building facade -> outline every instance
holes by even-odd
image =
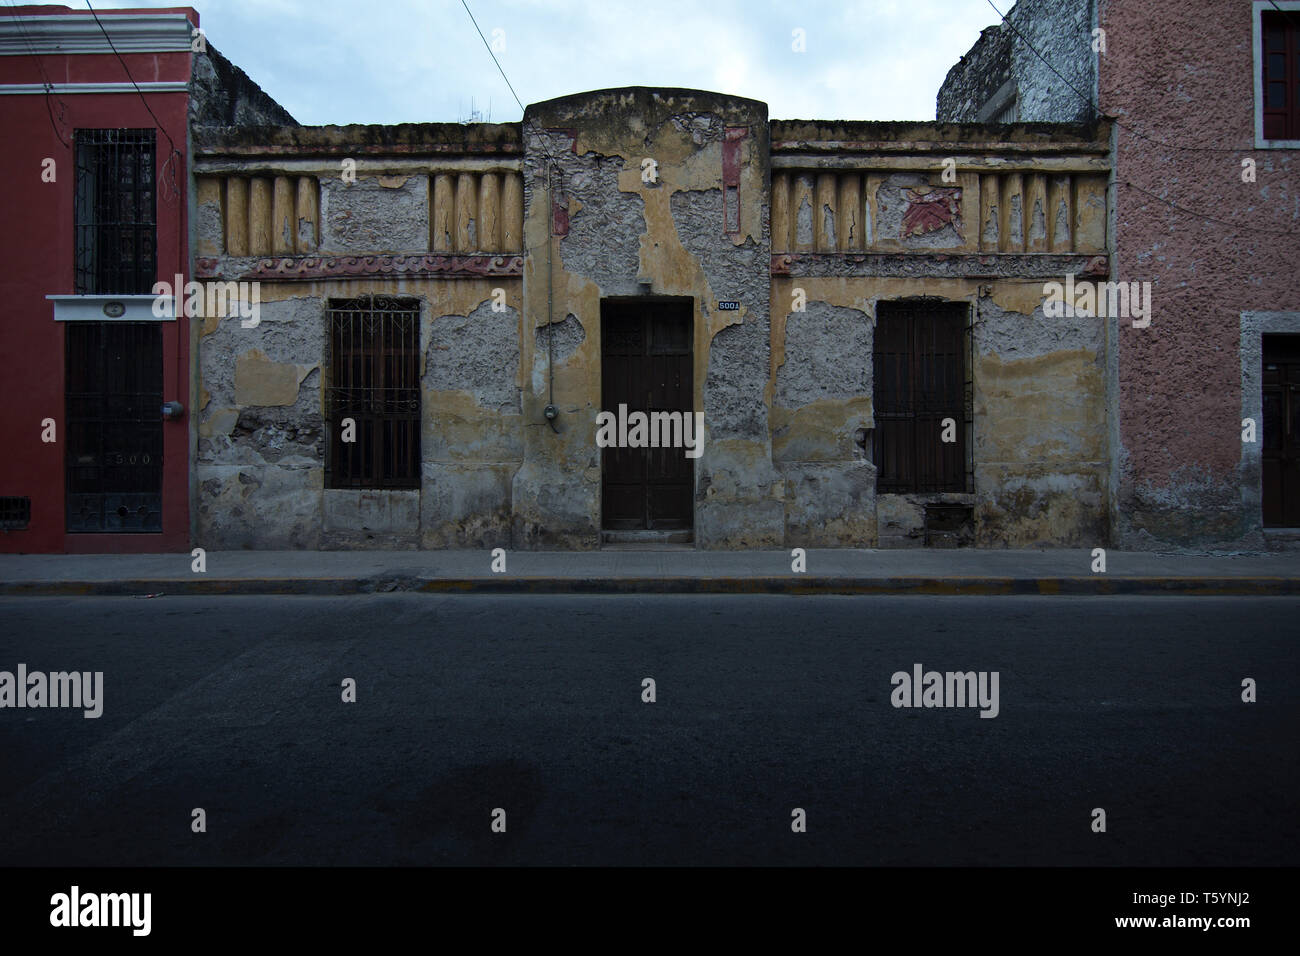
[[[191,337],[187,317],[154,310],[156,282],[189,281],[189,129],[199,121],[292,123],[292,119],[206,44],[194,9],[108,10],[97,15],[60,6],[30,6],[0,10],[0,126],[6,135],[0,163],[6,225],[0,240],[0,290],[5,306],[0,338],[4,375],[0,436],[7,453],[0,469],[0,550],[12,552],[148,552],[186,549],[191,534]]]
[[[689,541],[699,548],[1098,545],[1108,536],[1107,369],[1113,333],[1092,318],[1045,319],[1050,279],[1107,277],[1110,128],[1103,124],[981,125],[769,121],[764,103],[701,91],[636,88],[591,92],[528,106],[522,124],[196,130],[194,159],[196,275],[210,285],[259,290],[257,322],[227,311],[201,320],[197,350],[195,543],[208,548],[463,547],[591,549],[612,541]],[[647,413],[651,433],[669,447],[639,447],[634,413]],[[603,412],[621,426],[602,434]]]
[[[688,542],[699,548],[976,546],[995,547],[1258,548],[1291,546],[1300,523],[1300,323],[1294,154],[1300,143],[1300,4],[1292,0],[1217,0],[1197,31],[1182,29],[1180,6],[1155,0],[1021,0],[948,74],[934,124],[770,120],[764,103],[701,91],[637,87],[584,93],[529,106],[521,123],[303,128],[206,43],[189,8],[85,14],[62,7],[17,7],[0,19],[0,122],[10,132],[4,183],[16,228],[6,232],[5,408],[0,429],[12,452],[0,473],[0,547],[10,551],[162,551],[201,548],[598,548],[610,542]]]
[[[1007,18],[1013,26],[993,26],[949,75],[938,97],[938,119],[965,123],[991,116],[1006,103],[1020,103],[1018,118],[1048,121],[1113,116],[1112,278],[1150,289],[1151,321],[1142,328],[1121,321],[1109,373],[1112,383],[1110,524],[1115,545],[1130,548],[1290,548],[1300,534],[1300,322],[1300,197],[1296,148],[1300,147],[1300,4],[1292,0],[1206,0],[1189,22],[1187,5],[1159,0],[1020,0]]]

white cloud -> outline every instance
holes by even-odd
[[[507,44],[500,63],[525,104],[592,89],[637,85],[696,88],[731,93],[767,102],[773,118],[840,119],[933,119],[936,93],[948,70],[996,17],[983,0],[876,0],[854,4],[836,0],[802,3],[744,0],[468,0],[488,41],[499,27]],[[347,0],[222,0],[197,8],[210,41],[304,124],[454,121],[466,115],[471,102],[495,121],[518,121],[521,113],[459,1],[393,0],[383,3]],[[791,30],[806,30],[807,53],[791,51]],[[131,6],[169,6],[176,0],[129,0]]]

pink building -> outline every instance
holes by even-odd
[[[1082,121],[1113,117],[1111,280],[1150,291],[1150,321],[1107,316],[1110,385],[1111,543],[1125,548],[1285,547],[1300,540],[1300,165],[1300,3],[1295,0],[1204,0],[1193,7],[1175,0],[1021,0],[952,70],[938,97],[938,119],[968,122]]]

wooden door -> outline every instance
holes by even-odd
[[[628,415],[635,411],[692,414],[693,398],[692,363],[692,303],[682,300],[620,302],[609,299],[602,304],[602,410],[618,414],[620,405],[626,405]],[[683,447],[633,448],[606,447],[602,451],[602,500],[603,528],[610,530],[679,530],[693,527],[693,463]]]

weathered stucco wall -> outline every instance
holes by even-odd
[[[1009,9],[1001,6],[1011,25],[999,21],[985,30],[975,45],[949,72],[937,96],[936,116],[940,121],[981,122],[994,120],[993,109],[1014,98],[1014,122],[1079,122],[1092,120],[1097,72],[1092,30],[1097,26],[1097,0],[1019,0]]]
[[[691,405],[704,414],[704,454],[693,462],[693,535],[699,548],[912,546],[922,544],[925,504],[956,501],[974,508],[974,525],[962,541],[990,546],[1095,545],[1105,537],[1107,458],[1104,320],[1046,318],[1044,281],[1106,273],[1105,147],[1090,127],[768,122],[762,104],[715,94],[635,88],[584,94],[530,107],[513,155],[505,128],[333,128],[211,133],[196,183],[195,244],[199,277],[259,282],[260,322],[246,330],[238,316],[204,318],[198,332],[196,541],[214,548],[421,547],[597,548],[602,543],[602,457],[595,438],[602,397],[602,301],[689,300],[693,322]],[[873,451],[873,331],[879,302],[922,299],[966,303],[972,326],[972,491],[935,495],[877,495]],[[328,303],[364,295],[409,296],[420,302],[420,486],[396,491],[326,489],[325,353]],[[340,160],[356,154],[355,182],[340,174]]]
[[[425,396],[422,437],[423,477],[420,545],[427,548],[511,546],[511,486],[522,458],[524,422],[522,414],[520,372],[522,287],[516,279],[505,287],[507,308],[494,312],[489,298],[492,284],[485,282],[458,282],[450,289],[437,290],[421,382]]]
[[[1257,399],[1240,393],[1259,342],[1242,343],[1249,313],[1295,311],[1300,294],[1295,278],[1297,208],[1294,149],[1255,148],[1254,15],[1252,0],[1210,0],[1196,9],[1195,29],[1188,28],[1186,7],[1154,0],[1019,0],[1009,16],[1025,37],[1005,37],[1006,26],[987,34],[950,73],[938,98],[940,119],[972,120],[1006,74],[1020,96],[1019,120],[1060,121],[1086,118],[1087,103],[1047,69],[1045,57],[1081,92],[1097,97],[1098,112],[1122,118],[1113,131],[1115,177],[1112,186],[1111,279],[1149,284],[1152,312],[1147,327],[1135,327],[1126,315],[1111,325],[1113,407],[1110,425],[1110,519],[1112,543],[1129,548],[1263,546],[1259,476],[1242,450],[1242,410]],[[1094,53],[1092,28],[1102,29],[1106,48]]]
[[[195,126],[224,126],[297,125],[292,116],[237,67],[212,46],[205,36],[205,51],[193,53],[192,61],[189,112],[191,124]]]
[[[196,542],[209,548],[438,547],[509,545],[510,482],[521,456],[518,368],[520,311],[520,281],[504,280],[359,280],[261,284],[260,320],[256,328],[242,329],[239,317],[205,319],[201,333],[198,463],[200,489]],[[419,491],[325,489],[324,364],[328,301],[364,295],[411,296],[421,300],[420,344],[423,409],[421,428],[422,487]],[[505,289],[505,310],[492,312],[493,288]]]
[[[522,400],[525,420],[524,461],[514,480],[514,546],[596,548],[600,537],[601,458],[595,442],[595,418],[601,410],[601,298],[625,296],[690,296],[694,303],[694,408],[705,412],[706,448],[695,464],[695,538],[705,548],[779,547],[783,539],[784,485],[773,466],[767,418],[769,269],[767,117],[763,103],[698,92],[636,88],[587,94],[530,106],[525,115],[525,309],[534,332],[524,336],[524,367],[533,370]],[[541,414],[550,400],[545,326],[563,321],[577,340],[571,353],[555,368],[554,403],[560,410],[556,433]],[[739,220],[735,233],[725,232],[722,197],[724,141],[731,129],[738,142]],[[554,193],[568,223],[567,234],[550,241],[553,208],[545,187],[551,167],[560,173]],[[717,301],[739,300],[738,312],[718,312]],[[653,160],[654,176],[643,176],[644,160]]]
[[[306,140],[269,158],[209,160],[196,185],[195,242],[202,276],[257,283],[260,301],[257,325],[244,329],[239,315],[205,317],[199,330],[196,469],[199,487],[195,509],[196,543],[209,548],[486,547],[510,544],[511,483],[522,456],[520,353],[522,282],[504,252],[519,251],[523,202],[517,174],[502,160],[471,160],[448,172],[448,159],[412,159],[398,143],[391,156],[374,157],[376,135],[368,130],[348,133],[328,128],[297,133]],[[419,302],[420,488],[395,490],[326,489],[326,340],[329,302],[361,296],[411,296]],[[341,162],[315,155],[330,151],[360,157],[354,182],[341,175]],[[425,148],[437,150],[437,135],[469,136],[461,130],[436,130]],[[440,221],[451,224],[443,237],[432,232]],[[489,129],[480,138],[490,143],[497,131]],[[460,186],[448,198],[445,183]]]
[[[261,323],[254,329],[241,329],[239,317],[204,316],[200,332],[197,480],[201,489],[194,542],[204,548],[319,548],[325,436],[319,399],[320,368],[324,339],[318,299],[287,298],[263,303]]]
[[[1243,470],[1242,435],[1242,313],[1300,310],[1300,284],[1296,280],[1300,202],[1296,150],[1254,148],[1253,106],[1252,5],[1250,0],[1207,0],[1196,8],[1196,29],[1188,29],[1186,8],[1150,0],[1111,1],[1101,8],[1109,44],[1100,66],[1103,111],[1123,114],[1129,130],[1116,129],[1116,218],[1121,224],[1115,260],[1118,279],[1151,282],[1152,320],[1148,328],[1119,325],[1119,426],[1117,539],[1125,547],[1260,546],[1261,517],[1257,475]],[[1243,182],[1243,160],[1255,162],[1255,182]],[[1217,221],[1171,208],[1169,202]]]
[[[975,300],[974,335],[976,545],[983,547],[1098,547],[1108,543],[1108,469],[1105,319],[1093,316],[1046,317],[1041,283],[1006,282],[997,284],[992,295]]]
[[[848,307],[814,299],[800,312],[791,312],[790,281],[773,283],[773,366],[775,371],[771,415],[773,458],[786,484],[785,541],[791,547],[875,546],[875,471],[858,439],[861,430],[873,428],[872,397],[871,323],[860,301]]]
[[[1103,317],[1046,317],[1047,283],[1107,274],[1107,133],[1094,125],[1023,124],[1012,126],[780,121],[773,124],[772,432],[774,461],[787,480],[787,544],[906,547],[925,545],[927,504],[957,504],[972,509],[972,525],[942,540],[990,548],[1105,544],[1107,528],[1106,337]],[[970,490],[920,494],[877,493],[873,444],[873,333],[879,303],[907,300],[964,304],[971,330],[968,370],[971,382]]]
[[[925,503],[966,503],[974,507],[974,544],[982,547],[1097,546],[1105,543],[1107,526],[1107,454],[1104,320],[1095,317],[1047,318],[1042,281],[807,277],[774,280],[772,301],[775,386],[772,405],[773,457],[788,483],[786,532],[788,545],[909,547],[923,545]],[[862,441],[858,429],[873,429],[872,333],[879,302],[922,299],[967,303],[971,310],[973,378],[973,493],[877,494],[869,440]],[[799,290],[808,301],[804,312],[791,310]]]
[[[949,71],[937,95],[936,117],[939,121],[958,122],[979,122],[1004,103],[1008,97],[1014,98],[1014,86],[1011,82],[1011,47],[1015,32],[999,21],[984,29],[976,42]]]

